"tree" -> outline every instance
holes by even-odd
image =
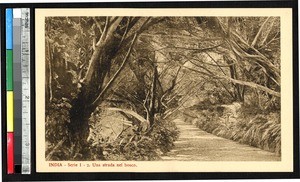
[[[191,100],[200,99],[208,99],[211,95],[218,101],[210,104],[220,104],[234,102],[248,102],[246,98],[253,93],[257,93],[259,99],[252,100],[271,100],[278,104],[280,96],[280,46],[278,38],[280,34],[278,18],[272,17],[242,17],[237,18],[229,17],[71,17],[48,17],[46,21],[46,66],[47,74],[46,87],[47,107],[60,106],[61,112],[56,108],[57,112],[68,113],[65,121],[68,134],[62,139],[76,150],[76,159],[85,158],[84,154],[88,155],[89,145],[87,141],[89,134],[89,119],[94,113],[106,108],[114,108],[110,111],[119,112],[132,123],[143,135],[150,134],[155,125],[183,107],[187,107],[187,103],[194,104]],[[140,123],[147,123],[146,127]],[[268,103],[264,105],[272,105]]]

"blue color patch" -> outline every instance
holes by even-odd
[[[6,49],[13,49],[13,9],[9,8],[7,9],[6,10]]]

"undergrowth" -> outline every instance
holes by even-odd
[[[104,158],[107,160],[134,160],[138,161],[151,160],[159,160],[161,155],[165,153],[170,151],[173,146],[179,135],[179,132],[175,124],[171,121],[156,121],[153,127],[150,132],[142,132],[137,130],[132,134],[126,133],[110,144],[109,145],[105,144],[100,144],[100,147],[102,147],[104,152]]]
[[[221,137],[229,139],[245,144],[260,148],[264,150],[276,153],[277,155],[281,155],[281,134],[280,113],[276,112],[263,112],[259,111],[255,108],[247,106],[243,106],[239,109],[238,109],[236,114],[229,113],[220,105],[216,105],[208,107],[195,107],[187,109],[183,112],[189,113],[189,115],[183,115],[186,121],[194,124],[201,129],[205,131]]]
[[[111,137],[98,137],[96,141],[95,138],[91,139],[87,142],[88,146],[81,148],[72,143],[72,140],[70,139],[67,126],[70,121],[68,115],[69,104],[67,102],[57,101],[62,104],[53,103],[50,107],[46,116],[46,160],[54,161],[65,160],[119,160],[135,160],[139,161],[152,160],[159,160],[161,155],[167,152],[169,152],[174,145],[175,140],[178,138],[179,132],[176,126],[172,121],[156,119],[156,120],[151,130],[143,131],[136,124],[126,129],[128,130],[121,132],[118,137],[112,140]],[[83,153],[79,151],[85,151]]]

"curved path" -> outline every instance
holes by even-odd
[[[202,130],[191,124],[185,122],[179,119],[174,120],[180,132],[179,139],[175,142],[175,146],[172,151],[171,151],[161,158],[164,160],[189,161],[277,161],[281,159],[274,154],[257,148],[242,144],[210,134]]]

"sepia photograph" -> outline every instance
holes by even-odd
[[[185,171],[214,171],[213,165],[216,171],[237,171],[243,165],[250,165],[241,171],[268,171],[275,167],[275,171],[292,169],[292,121],[291,83],[285,79],[291,79],[291,72],[282,72],[292,68],[291,50],[286,51],[291,45],[291,11],[281,10],[246,11],[235,9],[233,13],[227,10],[215,15],[209,10],[167,10],[162,15],[152,12],[161,12],[166,10],[151,10],[147,13],[127,9],[124,14],[100,9],[69,10],[38,10],[36,18],[40,20],[36,25],[37,43],[37,75],[41,75],[37,80],[37,90],[42,89],[42,94],[37,95],[37,106],[40,110],[37,114],[37,162],[42,161],[40,169],[48,171],[110,171],[152,171],[161,170],[166,172]],[[262,164],[261,170],[256,164]],[[220,164],[223,168],[215,167]]]

